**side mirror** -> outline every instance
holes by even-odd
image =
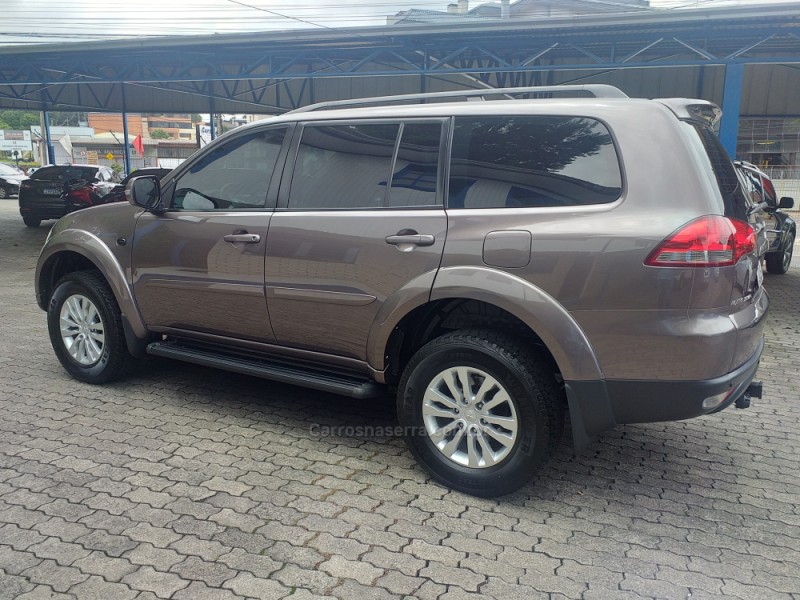
[[[157,177],[151,176],[141,176],[130,179],[125,188],[125,195],[129,203],[149,211],[155,212],[159,211],[161,200],[161,191],[160,182]]]
[[[789,209],[793,208],[794,204],[794,199],[790,197],[782,197],[779,202],[779,206],[778,207],[782,209]]]

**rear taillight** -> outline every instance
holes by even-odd
[[[20,183],[20,189],[29,189],[33,187],[33,183],[32,183],[28,181],[24,181]]]
[[[708,215],[691,221],[660,243],[644,262],[647,266],[700,267],[726,266],[736,264],[742,256],[754,252],[756,245],[755,233],[752,227],[746,222],[717,215]]]

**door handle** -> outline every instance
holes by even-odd
[[[233,234],[225,235],[223,238],[225,242],[234,243],[257,243],[261,241],[261,236],[257,234],[242,233],[240,234]]]
[[[430,246],[434,244],[436,238],[432,235],[426,234],[418,234],[400,234],[387,236],[385,239],[386,243],[392,245],[396,245],[408,244],[418,246]]]

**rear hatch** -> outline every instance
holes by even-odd
[[[736,279],[733,283],[729,305],[735,306],[752,299],[763,283],[763,273],[761,267],[761,261],[768,248],[767,230],[759,205],[746,194],[735,168],[719,138],[709,126],[703,123],[684,121],[683,125],[690,130],[689,135],[702,145],[703,153],[708,159],[701,167],[707,171],[709,176],[715,179],[723,201],[724,215],[736,223],[746,222],[753,230],[755,241],[751,250],[743,254],[736,263]],[[701,308],[706,307],[702,300],[697,306],[693,300],[692,307]]]
[[[768,298],[762,287],[763,279],[761,260],[768,246],[766,229],[757,204],[747,197],[731,160],[720,140],[711,127],[712,122],[683,118],[681,124],[695,149],[699,167],[720,194],[713,203],[719,212],[702,216],[695,220],[694,236],[685,234],[674,246],[678,251],[675,255],[683,258],[685,266],[695,266],[688,318],[704,323],[707,330],[709,351],[723,352],[724,345],[730,354],[729,370],[733,370],[751,359],[762,344]],[[680,238],[680,233],[691,228],[691,223],[672,238]],[[674,259],[667,252],[667,259]]]
[[[52,207],[64,205],[59,199],[63,192],[65,183],[80,179],[91,181],[95,177],[97,169],[92,167],[70,166],[51,166],[39,169],[27,180],[22,184],[20,192],[20,206],[54,206]]]

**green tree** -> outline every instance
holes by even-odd
[[[198,114],[192,114],[191,117],[191,122],[194,123],[199,123],[203,121],[202,115]]]
[[[162,129],[156,129],[152,131],[151,130],[150,135],[152,139],[170,139],[173,137],[169,133]]]
[[[15,110],[5,110],[0,113],[0,129],[21,130],[27,130],[33,125],[39,125],[39,112]]]

